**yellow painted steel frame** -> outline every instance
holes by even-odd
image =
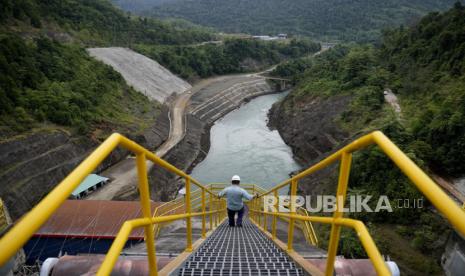
[[[458,232],[465,236],[465,211],[458,205],[411,160],[392,142],[381,131],[375,131],[356,140],[320,162],[289,179],[264,192],[250,204],[251,218],[259,225],[262,216],[273,215],[273,222],[272,237],[276,240],[275,217],[287,218],[289,222],[288,241],[288,250],[292,252],[292,240],[295,220],[306,221],[318,223],[332,224],[325,275],[333,275],[334,269],[334,263],[339,243],[341,227],[348,227],[354,229],[357,233],[363,246],[372,262],[378,275],[390,275],[390,272],[363,222],[343,217],[340,206],[344,207],[353,152],[374,144],[378,145],[382,150],[412,182],[427,199],[445,216]],[[279,212],[276,207],[272,213],[263,209],[264,196],[273,194],[277,196],[280,189],[290,186],[290,195],[295,197],[297,190],[297,183],[301,179],[336,162],[340,161],[338,186],[337,191],[337,208],[332,217],[325,217],[305,216],[296,214],[293,201],[290,202],[290,213]],[[264,226],[263,230],[268,231]]]
[[[132,230],[139,227],[144,227],[150,273],[152,275],[157,275],[157,271],[153,227],[156,224],[169,222],[186,218],[187,224],[187,244],[186,251],[190,251],[192,246],[192,240],[191,217],[202,216],[202,225],[205,229],[205,217],[215,215],[218,222],[226,217],[225,200],[217,200],[215,194],[208,188],[202,185],[185,173],[136,143],[119,134],[115,133],[110,136],[41,201],[29,212],[9,231],[0,240],[0,266],[6,263],[50,217],[78,186],[88,174],[92,173],[97,167],[116,147],[121,146],[132,152],[136,155],[136,162],[138,174],[140,199],[143,218],[136,219],[124,222],[101,266],[97,275],[109,275],[121,252]],[[181,214],[152,217],[151,211],[149,189],[147,175],[147,160],[151,161],[157,165],[185,179],[186,185],[186,213]],[[209,211],[206,210],[205,196],[202,196],[202,212],[191,212],[191,205],[190,194],[191,184],[197,186],[203,193],[210,193]],[[168,209],[164,214],[170,213]],[[215,201],[210,200],[215,197]]]
[[[182,197],[179,197],[171,201],[166,202],[159,206],[154,210],[153,217],[156,217],[169,215],[178,214],[185,205],[186,198]],[[190,200],[191,204],[192,211],[197,211],[205,209],[210,209],[210,202],[212,203],[218,200],[217,197],[212,197],[210,193],[207,200],[205,193],[203,189],[198,189],[191,192]],[[216,193],[217,190],[221,190],[229,184],[223,183],[214,183],[203,186],[211,191],[211,192]],[[161,229],[166,223],[161,223],[154,225],[153,230],[154,228],[155,238],[157,238],[159,234]],[[206,218],[202,219],[202,236],[206,236],[206,229],[203,225],[206,224]],[[213,215],[209,215],[209,230],[213,230],[212,220],[213,222]],[[252,185],[251,183],[246,185]]]
[[[318,246],[318,238],[315,230],[314,229],[313,224],[309,221],[299,221],[300,224],[296,224],[295,226],[299,227],[307,241],[310,245]],[[265,193],[268,191],[263,188],[255,184],[251,184],[245,183],[240,186],[247,191],[253,194],[258,193]],[[230,185],[231,184],[225,183],[210,183],[209,185],[212,191],[217,191],[221,190]],[[298,214],[309,215],[307,210],[301,207],[296,210]],[[276,237],[276,217],[273,217],[272,224],[272,233],[275,233]],[[287,222],[289,222],[288,218],[278,217]],[[263,225],[267,226],[266,221],[266,217],[263,221]],[[276,197],[278,196],[278,191],[275,189]]]

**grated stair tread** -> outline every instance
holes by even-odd
[[[252,223],[248,219],[244,218],[243,227],[229,227],[227,222],[223,222],[201,246],[188,259],[178,271],[178,275],[189,275],[193,276],[202,275],[290,275],[304,275],[303,270],[299,267],[279,248],[263,233]]]

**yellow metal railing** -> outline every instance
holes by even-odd
[[[202,216],[202,236],[205,237],[206,227],[206,215],[210,216],[210,221],[215,217],[216,226],[225,216],[225,201],[217,199],[213,192],[182,171],[171,165],[143,147],[119,134],[115,133],[107,139],[40,202],[29,212],[9,231],[0,240],[0,266],[6,263],[31,237],[50,217],[78,186],[88,174],[92,173],[97,167],[116,147],[120,146],[136,154],[136,163],[138,175],[138,185],[143,216],[144,217],[124,222],[121,228],[98,271],[97,275],[109,275],[121,252],[126,243],[131,232],[135,228],[144,227],[150,275],[157,275],[157,268],[155,250],[153,225],[170,222],[182,219],[186,219],[186,237],[187,241],[186,252],[192,251],[192,230],[191,217]],[[186,195],[185,202],[182,206],[185,210],[182,214],[171,214],[170,211],[173,203],[169,203],[170,208],[164,210],[159,207],[160,216],[153,217],[151,213],[150,197],[147,173],[147,160],[181,177],[185,180]],[[194,194],[200,193],[200,203],[193,207],[191,203],[191,189],[194,184],[200,192],[196,192]],[[206,194],[209,194],[208,204]],[[196,212],[192,210],[198,210],[200,205],[200,210]]]
[[[177,214],[184,213],[184,209],[186,204],[186,197],[178,197],[171,201],[164,203],[156,208],[153,213],[153,218],[158,217]],[[202,211],[202,189],[198,189],[190,192],[190,202],[192,211]],[[208,204],[207,209],[213,208],[220,202],[225,202],[221,199],[219,199],[215,196],[216,190],[220,189],[218,187],[212,188],[210,184],[203,186],[207,189],[212,193],[208,193]],[[211,230],[218,225],[219,219],[214,218],[214,215],[210,214],[208,219],[209,225],[208,230]],[[158,237],[162,227],[169,223],[157,223],[154,227],[155,238]],[[205,237],[206,232],[206,228],[203,226],[207,223],[202,220],[202,237]]]
[[[331,230],[325,275],[333,275],[335,259],[339,243],[341,227],[349,227],[356,231],[362,244],[379,275],[389,275],[390,273],[363,222],[343,217],[341,210],[345,203],[349,176],[353,152],[376,143],[429,200],[451,223],[465,237],[465,212],[456,204],[419,168],[386,137],[380,132],[374,132],[355,141],[313,166],[267,191],[261,187],[251,184],[241,184],[243,188],[254,194],[260,194],[259,198],[252,200],[249,204],[252,219],[266,234],[268,230],[267,218],[272,217],[270,237],[276,241],[276,224],[278,218],[288,221],[287,251],[293,252],[293,244],[294,228],[300,226],[310,243],[317,245],[318,241],[311,222],[331,225]],[[99,270],[97,275],[109,275],[132,230],[144,226],[150,274],[155,276],[157,272],[154,239],[154,233],[161,228],[154,226],[182,219],[186,219],[186,252],[192,251],[192,227],[191,218],[198,216],[202,218],[202,237],[206,236],[207,215],[210,231],[225,218],[226,201],[217,198],[216,193],[228,184],[216,183],[204,186],[191,177],[132,141],[118,134],[113,134],[103,143],[36,206],[17,223],[0,241],[0,266],[6,263],[48,219],[82,181],[91,172],[118,146],[122,146],[135,154],[138,174],[140,198],[143,216],[144,217],[124,222]],[[280,189],[289,188],[289,194],[294,197],[297,193],[297,186],[300,179],[328,166],[336,161],[340,161],[339,176],[336,201],[337,207],[332,217],[324,217],[310,216],[304,208],[296,208],[295,200],[290,200],[288,206],[290,213],[279,212],[276,200],[275,211],[264,210],[264,196],[271,195],[278,197]],[[147,175],[147,160],[183,178],[185,182],[186,195],[161,205],[151,214],[149,190]],[[193,190],[194,185],[197,189]]]
[[[299,224],[295,225],[303,232],[305,238],[309,244],[314,246],[318,246],[318,238],[313,226],[310,221],[299,221]],[[245,183],[246,184],[240,184],[240,186],[250,193],[253,194],[257,193],[262,194],[267,192],[267,190],[258,185]],[[210,183],[209,186],[213,192],[222,190],[230,184],[226,183]],[[302,215],[309,215],[307,209],[299,207],[297,210],[298,213]],[[287,222],[288,222],[288,218],[278,217]],[[266,219],[264,219],[263,222],[266,223]]]
[[[320,162],[265,192],[261,193],[259,197],[249,204],[251,208],[251,218],[264,232],[268,232],[266,225],[266,216],[272,216],[273,220],[271,234],[273,239],[276,239],[276,221],[278,217],[288,219],[289,223],[288,227],[287,250],[293,253],[293,234],[296,221],[330,224],[331,229],[325,275],[333,275],[334,269],[334,264],[339,243],[341,227],[348,227],[354,229],[357,233],[362,245],[373,264],[378,275],[390,275],[390,272],[363,222],[343,217],[342,209],[345,203],[352,158],[352,153],[373,144],[378,145],[385,154],[389,157],[423,194],[449,221],[461,234],[465,237],[465,212],[411,160],[393,143],[381,132],[377,131],[356,140]],[[336,162],[340,161],[336,203],[336,210],[331,217],[321,217],[298,214],[295,200],[289,200],[290,213],[279,212],[276,199],[276,209],[271,211],[264,210],[264,197],[268,195],[278,197],[278,191],[283,188],[289,188],[291,197],[297,195],[297,186],[299,180]]]

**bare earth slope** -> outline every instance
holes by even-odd
[[[173,93],[180,94],[191,88],[190,84],[175,75],[155,61],[126,48],[114,47],[108,48],[89,48],[88,51],[91,56],[111,66],[122,75],[128,84],[132,86],[138,91],[144,94],[151,99],[164,103],[166,99]]]

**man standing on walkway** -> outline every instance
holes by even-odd
[[[255,196],[250,195],[247,191],[240,187],[239,186],[240,182],[240,178],[237,174],[232,177],[232,186],[227,187],[221,191],[217,196],[220,197],[226,196],[227,200],[227,207],[229,222],[229,226],[233,228],[236,224],[238,227],[242,227],[242,220],[244,213],[244,206],[243,199],[250,200]],[[237,222],[235,222],[235,216],[236,212],[238,215]]]

